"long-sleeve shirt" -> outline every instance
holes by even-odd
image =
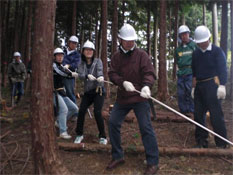
[[[66,49],[64,52],[65,53],[64,58],[62,64],[65,65],[67,64],[71,66],[69,68],[73,73],[78,67],[79,62],[80,64],[80,58],[81,60],[80,54],[75,50],[68,54]]]
[[[213,44],[210,44],[209,49],[208,49],[204,52],[199,48],[194,51],[192,57],[192,65],[193,77],[194,77],[198,80],[202,80],[218,76],[221,85],[225,85],[227,81],[227,72],[226,61],[226,57],[222,49],[218,47]]]
[[[13,62],[9,64],[8,69],[8,77],[11,78],[15,78],[16,82],[24,82],[24,81],[26,77],[26,69],[24,63],[21,62],[23,61],[18,62],[14,60]]]

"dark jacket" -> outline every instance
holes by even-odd
[[[60,63],[54,62],[53,65],[53,70],[54,86],[54,90],[58,92],[60,95],[65,96],[66,96],[66,94],[64,88],[64,80],[65,78],[69,78],[73,76],[72,75],[71,73],[66,71],[61,65]]]
[[[15,82],[24,82],[24,81],[26,77],[26,69],[24,64],[20,59],[20,62],[17,62],[14,60],[9,64],[8,69],[8,77],[12,80],[13,78]]]
[[[137,90],[141,91],[142,87],[146,85],[150,87],[150,89],[153,85],[156,79],[153,66],[152,65],[148,55],[145,51],[144,51],[140,49],[136,48],[130,53],[125,54],[121,49],[112,56],[110,70],[108,74],[111,81],[118,86],[119,86],[117,94],[117,102],[121,104],[129,104],[146,101],[147,99],[141,97],[139,93],[135,92],[127,92],[123,86],[123,81],[128,81],[132,83]]]
[[[76,50],[68,55],[67,52],[67,50],[64,50],[65,56],[64,54],[64,58],[62,64],[65,65],[67,64],[71,66],[70,67],[69,69],[73,72],[78,68],[78,64],[79,64],[81,57],[80,59],[80,54]]]

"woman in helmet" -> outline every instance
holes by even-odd
[[[57,122],[59,126],[60,133],[60,137],[64,139],[70,139],[71,137],[67,132],[67,121],[69,118],[78,114],[78,108],[76,104],[68,97],[64,88],[64,80],[67,78],[74,77],[78,77],[78,74],[75,72],[71,72],[62,66],[63,56],[64,58],[64,53],[62,49],[57,47],[54,51],[53,73],[54,83],[54,97],[55,113],[57,118]]]
[[[94,114],[96,122],[98,127],[99,133],[99,143],[102,144],[106,145],[107,141],[104,126],[104,122],[101,113],[104,101],[105,92],[104,87],[103,80],[104,82],[103,71],[103,67],[101,59],[95,58],[94,59],[94,54],[95,48],[93,43],[88,40],[84,43],[82,50],[81,61],[81,62],[79,66],[78,65],[78,70],[79,78],[84,81],[84,94],[80,105],[80,109],[78,115],[77,126],[76,130],[77,136],[74,142],[75,143],[80,144],[84,138],[83,133],[83,129],[85,117],[86,112],[89,106],[93,103],[94,105]]]

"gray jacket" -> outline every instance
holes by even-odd
[[[82,60],[78,67],[78,74],[80,79],[83,80],[84,80],[84,92],[88,92],[89,91],[97,88],[97,86],[99,86],[103,87],[104,85],[103,83],[99,83],[96,81],[90,81],[87,77],[88,74],[92,74],[93,76],[97,78],[101,76],[103,76],[103,65],[101,59],[97,58],[94,58],[93,62],[89,70],[87,68],[87,64],[86,62]]]
[[[8,76],[11,80],[13,82],[24,82],[24,81],[26,78],[26,69],[24,63],[21,62],[23,61],[18,62],[17,63],[14,59],[13,62],[10,63],[8,67]]]

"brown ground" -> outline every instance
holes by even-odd
[[[12,122],[1,122],[1,136],[8,131],[12,132],[1,140],[0,160],[1,158],[0,174],[33,174],[33,160],[31,150],[30,119],[29,118],[29,107],[30,99],[25,96],[23,100],[19,105],[9,112],[2,112],[1,116],[9,119],[13,119]],[[111,160],[111,156],[110,152],[99,152],[99,153],[76,151],[78,152],[70,152],[60,150],[60,155],[68,169],[75,174],[143,174],[145,166],[145,158],[144,154],[127,153],[125,156],[126,163],[120,167],[111,172],[105,170],[107,163]],[[222,157],[205,157],[183,156],[160,156],[160,169],[158,174],[164,175],[166,174],[173,175],[188,174],[192,175],[197,174],[226,175],[233,175],[233,159]],[[195,144],[194,139],[194,125],[189,123],[157,122],[153,121],[153,126],[156,132],[158,144],[160,146],[190,148]],[[122,127],[122,145],[126,146],[129,149],[135,149],[138,145],[142,145],[140,133],[136,121],[132,123],[124,123]],[[86,116],[85,126],[84,143],[98,143],[97,128],[95,120]],[[223,104],[225,118],[229,140],[233,141],[233,121],[232,117],[233,111],[231,102],[226,100]],[[75,135],[75,123],[69,122],[69,133],[72,133],[73,139],[67,142],[73,142]],[[213,135],[209,137],[209,147],[215,148]],[[165,110],[156,105],[157,111],[163,111]],[[64,140],[58,139],[59,143]],[[107,130],[107,122],[105,122],[106,126],[106,132]]]

